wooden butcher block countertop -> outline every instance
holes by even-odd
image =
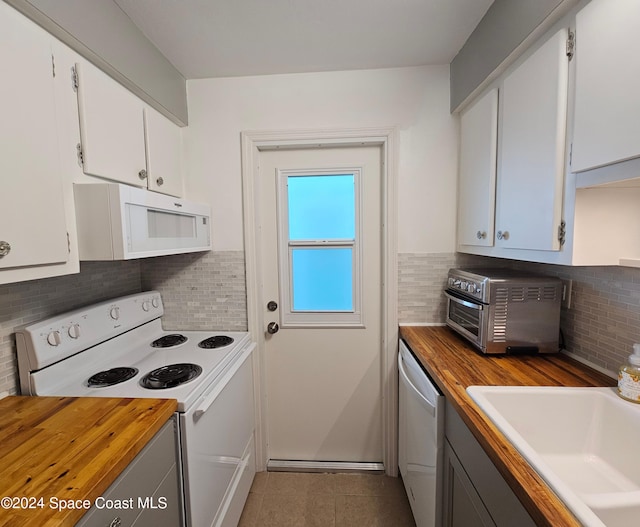
[[[0,526],[73,526],[86,512],[85,508],[59,510],[62,504],[74,500],[87,500],[92,504],[111,484],[167,421],[177,408],[176,400],[165,399],[140,399],[44,397],[11,396],[0,400],[0,501]]]
[[[591,387],[615,386],[616,381],[562,354],[521,356],[482,355],[447,327],[411,327],[400,327],[400,334],[466,424],[529,513],[537,525],[552,527],[577,527],[581,525],[555,494],[467,394],[466,387],[474,385],[580,386]]]

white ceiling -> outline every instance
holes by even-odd
[[[114,0],[186,79],[200,78],[395,67],[450,63],[494,0]]]

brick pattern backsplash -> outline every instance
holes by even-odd
[[[400,324],[444,324],[446,306],[445,299],[442,292],[446,283],[448,270],[453,267],[461,267],[473,261],[473,257],[458,253],[399,253],[398,258],[398,318]]]
[[[0,286],[0,392],[17,393],[17,369],[14,331],[18,326],[99,301],[144,290],[155,289],[161,292],[165,306],[164,327],[169,330],[199,330],[214,329],[243,331],[247,329],[246,290],[244,255],[243,251],[197,253],[125,262],[82,262],[80,274]],[[570,267],[503,260],[455,253],[400,253],[398,257],[398,315],[401,324],[439,324],[444,322],[445,303],[442,293],[449,267],[468,266],[511,267],[573,280],[572,309],[562,310],[561,321],[566,349],[580,358],[609,372],[615,372],[626,359],[634,342],[640,342],[640,269],[619,267]]]
[[[624,267],[572,267],[521,262],[511,262],[512,267],[572,280],[572,292],[570,309],[563,309],[561,315],[561,327],[565,340],[565,348],[577,356],[609,372],[616,373],[619,368],[627,359],[632,350],[633,343],[640,342],[640,269]]]
[[[82,262],[79,274],[70,275],[5,285],[0,285],[0,393],[6,392],[12,394],[18,393],[18,380],[16,350],[14,332],[17,327],[49,317],[83,306],[118,296],[140,292],[140,264],[136,261],[131,262]]]
[[[147,259],[141,262],[142,282],[143,290],[158,290],[162,295],[165,311],[163,319],[163,328],[169,330],[224,330],[247,331],[247,311],[244,251],[225,251],[223,252],[193,253],[189,254]]]

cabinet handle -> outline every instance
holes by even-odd
[[[158,186],[162,186],[164,182],[163,178],[162,177],[158,177],[156,181],[156,182]]]
[[[4,241],[0,241],[0,258],[2,258],[7,255],[8,255],[11,250],[11,246],[8,242]]]
[[[143,169],[139,171],[138,175],[141,180],[143,180],[147,178],[147,171],[144,169]]]
[[[485,239],[487,235],[488,234],[484,231],[482,231],[478,230],[476,235],[479,240],[481,239]]]
[[[498,240],[505,240],[505,241],[509,239],[509,232],[507,231],[499,231],[498,230],[497,235]]]

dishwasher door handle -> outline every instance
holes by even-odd
[[[408,376],[404,368],[403,364],[403,360],[401,355],[399,355],[398,366],[401,378],[406,383],[409,388],[426,406],[432,416],[435,416],[436,412],[436,406],[429,401],[415,386],[411,381]]]

